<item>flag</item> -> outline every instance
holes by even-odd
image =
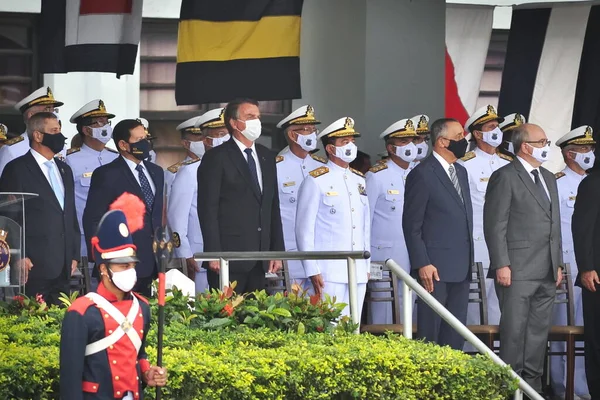
[[[179,27],[176,78],[176,100],[178,105],[186,105],[227,102],[237,97],[248,97],[260,100],[281,100],[301,97],[299,59],[302,0],[182,0]]]
[[[600,129],[600,39],[600,6],[588,3],[549,4],[514,7],[513,11],[499,101],[499,111],[504,115],[517,112],[525,116],[527,121],[541,126],[550,140],[554,142],[572,129],[582,125],[590,125],[595,129]],[[562,166],[562,158],[557,147],[552,146],[553,151],[547,168],[558,172]]]
[[[133,73],[140,39],[142,19],[142,0],[43,0],[42,4],[39,34],[40,52],[40,68],[42,73],[63,73],[79,71],[86,72],[113,72],[119,76]]]
[[[480,89],[481,80],[483,75],[492,30],[493,14],[494,7],[484,6],[462,5],[448,4],[446,8],[446,52],[445,75],[445,116],[456,119],[463,125],[472,113],[476,110]]]

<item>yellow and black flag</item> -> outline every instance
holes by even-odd
[[[226,102],[238,97],[250,97],[259,100],[275,100],[301,98],[299,60],[302,0],[182,0],[179,27],[176,81],[176,100],[178,105],[185,105]]]

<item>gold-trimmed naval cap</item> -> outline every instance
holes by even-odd
[[[196,127],[196,123],[200,116],[196,116],[196,117],[191,118],[179,124],[176,128],[181,134],[193,134],[197,135],[201,134],[201,129]]]
[[[42,105],[52,105],[55,107],[61,107],[64,103],[59,101],[54,98],[52,91],[50,87],[41,87],[33,92],[22,100],[15,104],[14,108],[20,112],[23,113],[29,108],[33,106]]]
[[[500,117],[497,112],[494,106],[490,105],[487,105],[475,111],[467,121],[464,126],[464,128],[467,133],[471,133],[472,128],[486,123],[492,121],[497,120],[499,124],[503,122],[504,118]]]
[[[7,126],[1,123],[0,124],[0,141],[5,141],[9,138],[7,138],[8,132]]]
[[[412,119],[403,119],[396,122],[389,126],[384,132],[379,135],[380,139],[396,138],[409,137],[418,137],[417,131],[416,131],[414,123]]]
[[[563,148],[569,145],[596,145],[596,142],[593,137],[593,130],[591,126],[585,125],[574,129],[569,132],[556,141],[556,145]]]
[[[309,124],[316,125],[322,123],[315,118],[315,113],[314,108],[310,105],[304,105],[294,111],[286,117],[279,122],[276,127],[280,129],[284,129],[292,125],[298,125]]]
[[[411,118],[415,127],[416,133],[419,135],[426,134],[430,134],[430,130],[429,123],[430,120],[428,116],[424,114],[420,114]]]
[[[504,117],[504,121],[498,125],[502,132],[504,133],[512,131],[515,128],[526,123],[526,118],[522,114],[518,113],[514,113]]]
[[[224,114],[225,108],[219,108],[210,110],[203,114],[196,120],[195,127],[201,130],[209,128],[220,128],[225,127]]]
[[[86,118],[105,117],[111,119],[115,117],[115,115],[111,113],[107,112],[106,107],[102,99],[96,99],[87,103],[71,116],[70,121],[72,123],[77,123]]]
[[[326,136],[329,137],[339,137],[356,136],[360,136],[360,133],[356,132],[354,128],[354,120],[350,117],[342,117],[331,124],[318,134],[319,139]]]

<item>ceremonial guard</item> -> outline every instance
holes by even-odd
[[[74,147],[67,150],[66,162],[71,168],[73,172],[75,185],[75,201],[78,224],[82,227],[82,218],[88,196],[92,176],[95,169],[100,166],[110,163],[118,157],[118,153],[105,145],[112,139],[112,128],[110,121],[115,115],[108,112],[102,100],[97,99],[89,102],[72,115],[69,122],[76,124],[77,134],[81,139],[82,147]],[[84,234],[82,229],[81,236],[81,255],[87,256],[87,247]]]
[[[389,126],[380,136],[385,142],[389,157],[372,167],[366,176],[366,188],[369,202],[371,227],[371,257],[373,261],[385,262],[389,258],[394,259],[406,272],[410,272],[410,262],[402,228],[402,218],[404,199],[404,190],[406,178],[414,165],[414,161],[417,155],[417,148],[413,141],[418,138],[413,120],[409,119],[403,119]],[[389,302],[373,302],[370,307],[371,323],[376,324],[392,324],[392,308]],[[374,282],[370,283],[375,287],[389,287],[390,283]],[[373,297],[384,295],[384,293],[372,292]],[[402,292],[397,294],[402,302]]]
[[[498,147],[503,141],[503,134],[498,125],[505,120],[498,116],[494,107],[489,105],[477,110],[467,121],[464,127],[466,132],[471,134],[471,140],[476,141],[476,148],[465,155],[459,161],[467,170],[469,182],[470,194],[473,210],[473,226],[474,262],[482,262],[484,278],[488,275],[490,261],[483,230],[483,210],[488,182],[493,172],[508,164],[513,159],[497,151]],[[486,289],[488,309],[488,324],[498,325],[500,318],[500,312],[493,279],[486,279]],[[481,324],[479,303],[470,303],[467,318],[467,324],[472,325]]]
[[[54,112],[55,108],[64,104],[63,102],[57,101],[54,97],[50,87],[43,87],[38,89],[23,99],[13,107],[22,114],[25,124],[31,116],[39,112]],[[27,153],[30,148],[29,141],[26,131],[19,136],[7,140],[0,150],[0,176],[5,167],[10,161]]]
[[[150,365],[145,349],[146,337],[150,327],[150,308],[146,299],[140,295],[131,291],[136,282],[136,265],[138,261],[131,234],[143,226],[144,203],[136,197],[126,193],[111,208],[103,217],[98,225],[97,234],[91,240],[94,256],[101,280],[97,290],[77,299],[68,309],[62,324],[60,351],[60,399],[79,400],[90,399],[112,399],[135,400],[143,398],[143,385],[154,386],[165,386],[167,379],[166,370]]]
[[[295,232],[299,251],[370,251],[370,215],[364,176],[360,172],[350,169],[349,165],[355,158],[358,150],[354,138],[360,134],[354,130],[354,120],[347,116],[336,121],[323,130],[317,137],[321,139],[329,160],[326,164],[310,172],[308,177],[303,182],[299,190]],[[349,304],[348,277],[346,260],[302,260],[306,275],[310,279],[316,294],[325,293],[343,303]],[[359,310],[360,315],[365,296],[369,262],[368,260],[356,260]],[[343,315],[349,315],[349,306],[343,310]]]
[[[560,147],[566,167],[556,174],[560,208],[563,261],[570,266],[572,277],[576,277],[579,271],[574,253],[574,244],[571,227],[571,223],[579,185],[586,176],[586,171],[594,165],[595,157],[594,152],[596,144],[591,126],[581,126],[571,131],[556,141],[556,145]],[[566,368],[566,356],[553,356],[550,361],[551,375],[551,381],[554,393],[560,396],[565,396]],[[575,356],[575,395],[585,397],[589,395],[586,378],[583,358]],[[571,288],[573,292],[575,318],[574,325],[583,326],[582,289],[578,285]],[[554,311],[553,325],[568,325],[566,304],[555,304]],[[565,352],[565,343],[551,342],[551,350]]]
[[[168,220],[172,230],[176,257],[185,259],[189,278],[194,279],[196,293],[204,292],[208,287],[208,283],[206,269],[201,268],[201,264],[194,260],[193,253],[203,252],[203,239],[198,217],[197,204],[198,187],[197,180],[197,170],[205,152],[227,141],[230,137],[225,126],[223,116],[224,108],[209,110],[201,116],[193,118],[181,124],[178,128],[182,134],[183,143],[188,152],[187,161],[180,163],[171,188],[168,206]]]
[[[521,114],[517,113],[513,113],[505,117],[503,122],[499,124],[499,127],[503,133],[503,143],[498,147],[498,151],[510,157],[514,158],[514,147],[512,141],[512,133],[515,128],[521,125],[526,123],[525,117]]]
[[[327,160],[318,156],[311,156],[310,152],[316,149],[318,132],[316,125],[321,123],[315,118],[313,106],[305,105],[296,110],[278,123],[277,128],[282,129],[289,144],[287,151],[279,154],[276,159],[277,174],[279,190],[280,210],[286,251],[297,251],[295,230],[298,190],[301,184],[310,172],[325,164]],[[290,260],[285,262],[290,281],[299,285],[304,290],[312,291],[312,286],[308,280],[300,260]]]
[[[414,139],[414,143],[417,148],[417,155],[414,161],[418,162],[425,158],[429,153],[430,130],[429,125],[429,116],[422,114],[412,117],[411,119],[416,131],[418,137]]]

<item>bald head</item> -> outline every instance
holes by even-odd
[[[546,134],[540,126],[535,124],[527,123],[517,127],[513,130],[512,137],[512,141],[515,149],[518,155],[523,152],[524,147],[527,147],[527,142],[536,142],[547,138]]]

